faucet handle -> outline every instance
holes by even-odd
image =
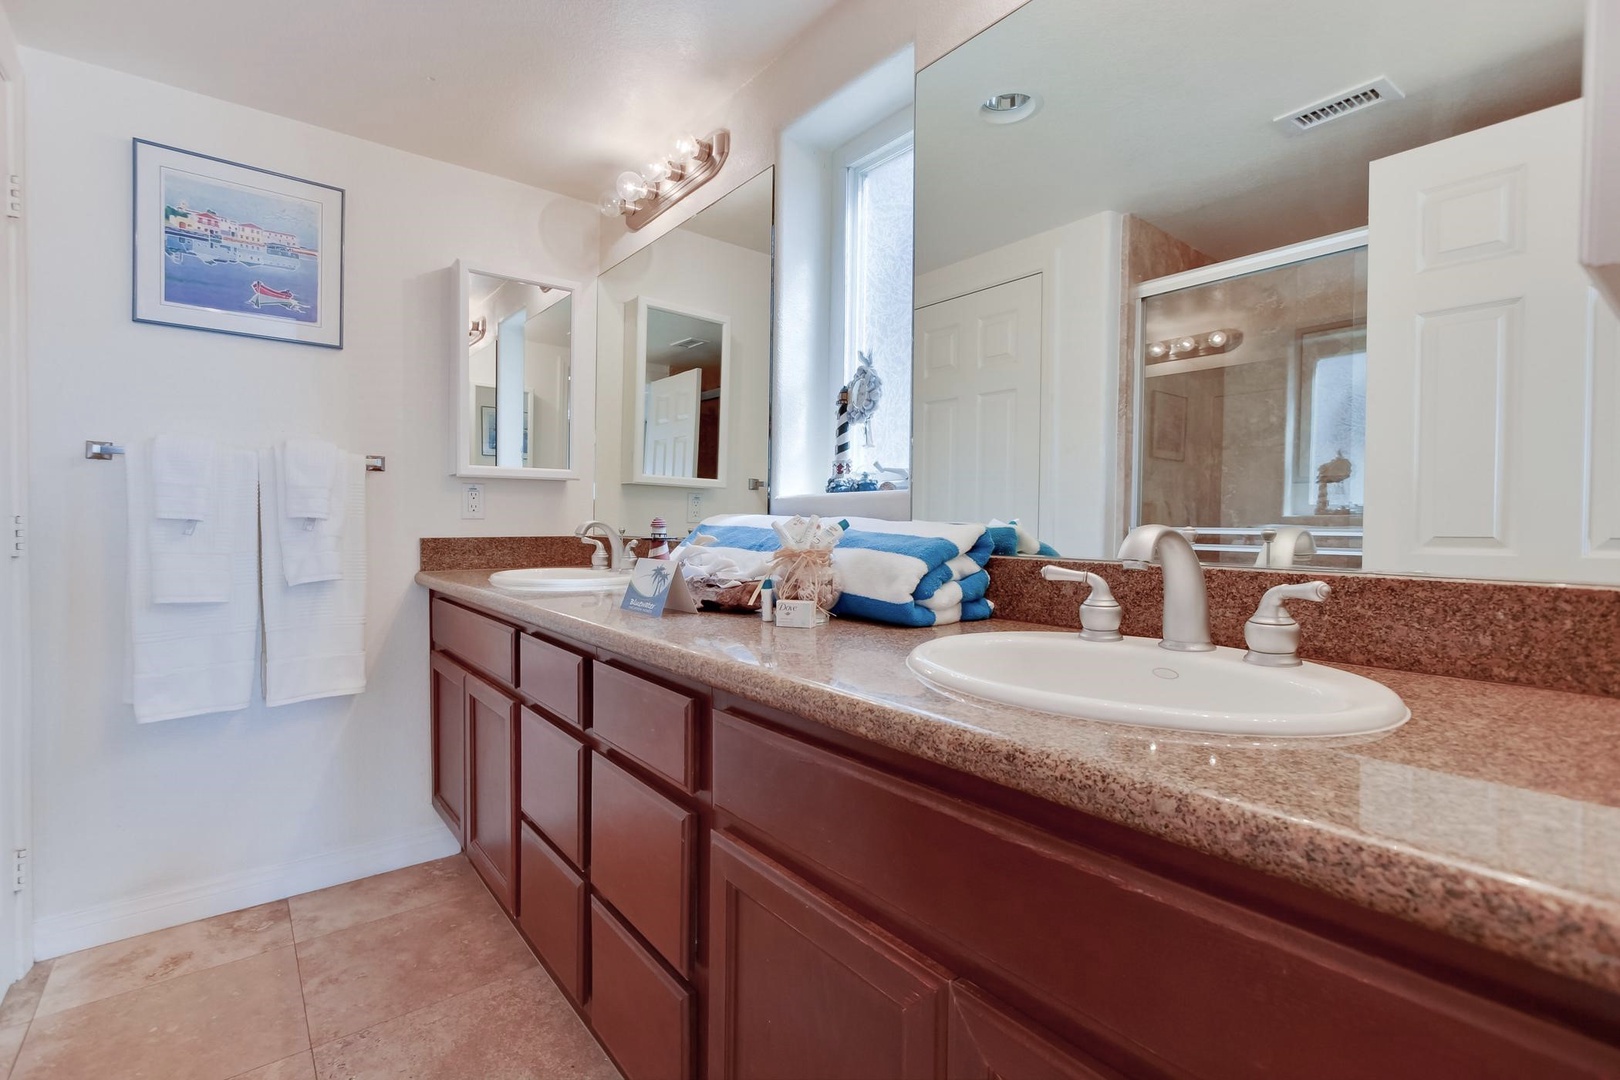
[[[1266,591],[1255,612],[1245,625],[1245,639],[1248,649],[1243,660],[1262,666],[1299,666],[1301,662],[1297,654],[1300,638],[1299,626],[1283,605],[1284,601],[1292,599],[1319,601],[1327,599],[1331,592],[1330,586],[1321,580],[1307,583],[1278,585]]]
[[[1123,609],[1113,596],[1105,579],[1092,572],[1071,570],[1049,564],[1042,567],[1040,576],[1049,581],[1073,581],[1088,584],[1091,591],[1080,607],[1081,638],[1090,641],[1107,642],[1123,640],[1119,628],[1122,622]]]
[[[590,536],[581,536],[581,543],[594,546],[594,550],[591,556],[591,568],[596,569],[609,569],[610,561],[602,541]]]

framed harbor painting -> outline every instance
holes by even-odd
[[[134,139],[133,319],[138,321],[334,348],[342,348],[343,189],[146,141]]]

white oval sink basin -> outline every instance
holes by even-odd
[[[547,593],[569,593],[622,591],[631,579],[631,572],[581,568],[537,568],[500,571],[490,575],[490,583],[495,586],[515,591]]]
[[[938,638],[917,647],[908,655],[908,667],[925,682],[942,689],[1007,704],[1093,720],[1190,731],[1266,737],[1295,736],[1337,736],[1387,731],[1405,722],[1411,714],[1398,695],[1385,686],[1346,671],[1310,663],[1290,668],[1269,668],[1245,663],[1243,650],[1220,647],[1213,652],[1184,653],[1161,649],[1155,640],[1131,637],[1118,642],[1089,642],[1074,633],[992,632]]]

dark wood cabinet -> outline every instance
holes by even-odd
[[[566,993],[577,1003],[584,1000],[584,943],[586,891],[584,880],[525,823],[521,823],[519,845],[519,901],[518,926]]]
[[[1059,1042],[970,984],[960,980],[951,986],[947,1025],[946,1080],[1123,1080],[1120,1075]]]
[[[477,676],[466,675],[469,778],[466,848],[469,858],[501,905],[512,915],[517,911],[517,702]]]
[[[871,1080],[933,1080],[938,1070],[937,1052],[948,974],[757,852],[719,833],[712,836],[710,856],[710,965],[708,1077],[712,1080]]]
[[[432,752],[432,804],[463,846],[466,842],[467,766],[466,670],[443,654],[436,652],[430,655]]]
[[[1124,1077],[1515,1078],[1620,1078],[1620,997],[1111,823],[1021,795],[562,638],[555,640],[437,596],[432,600],[432,800],[476,868],[629,1080],[1116,1080]]]
[[[667,971],[599,901],[591,900],[591,987],[588,1014],[597,1035],[628,1080],[687,1080],[694,1074],[693,993]],[[799,1073],[802,1078],[815,1073]]]

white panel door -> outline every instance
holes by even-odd
[[[915,316],[913,490],[913,514],[924,520],[969,521],[1020,518],[1035,529],[1039,520],[1041,421],[1041,275],[1037,274],[918,309]]]
[[[1607,319],[1591,306],[1591,284],[1577,258],[1583,105],[1578,100],[1376,161],[1370,171],[1367,358],[1368,382],[1365,568],[1506,579],[1620,581],[1614,486],[1598,480],[1614,463],[1612,390],[1620,349]]]
[[[694,478],[701,388],[701,372],[695,368],[679,374],[647,383],[643,470],[646,475]]]

